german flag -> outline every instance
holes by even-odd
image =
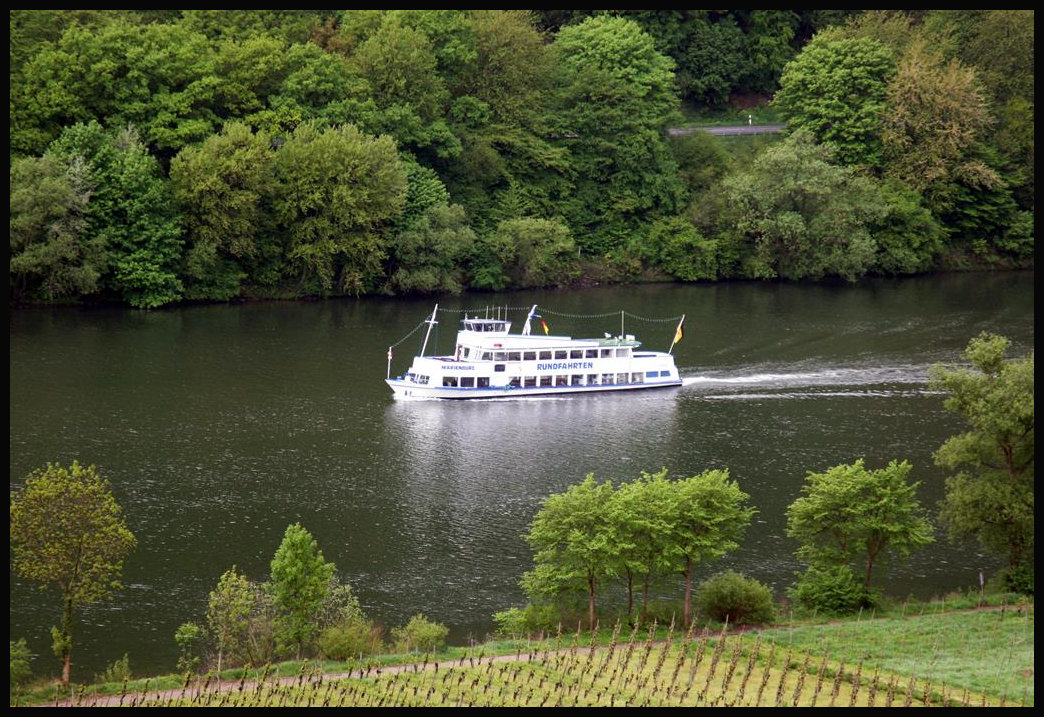
[[[549,328],[545,321],[541,319],[541,325],[546,335],[550,334],[549,333]]]
[[[683,337],[683,328],[684,316],[678,326],[676,332],[673,342],[675,344],[679,343]]]

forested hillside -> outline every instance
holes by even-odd
[[[192,300],[454,292],[616,281],[844,278],[962,268],[1033,266],[1033,11],[848,11],[197,10],[171,11],[12,10],[10,14],[10,288],[12,302],[112,301],[145,308]],[[770,142],[667,133],[688,109],[767,103],[787,122],[787,133]]]

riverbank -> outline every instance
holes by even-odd
[[[543,640],[489,642],[466,648],[450,648],[435,655],[383,655],[352,663],[298,662],[195,678],[171,675],[117,685],[81,687],[68,697],[36,690],[11,704],[50,704],[58,706],[541,706],[611,706],[634,705],[663,706],[879,706],[930,705],[969,706],[1034,705],[1034,604],[1030,601],[1013,603],[1004,597],[985,607],[955,609],[956,601],[901,606],[889,616],[861,615],[842,620],[819,621],[790,619],[771,627],[736,628],[708,624],[683,633],[671,627],[603,629],[594,635],[582,630]]]

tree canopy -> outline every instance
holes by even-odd
[[[82,466],[74,460],[70,467],[54,464],[35,470],[12,492],[10,508],[11,571],[20,577],[57,588],[61,596],[62,610],[58,626],[52,628],[55,654],[62,660],[62,682],[68,684],[71,678],[73,623],[76,612],[85,604],[108,599],[119,588],[124,558],[133,551],[137,543],[107,482],[94,466]]]

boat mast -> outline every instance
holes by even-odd
[[[424,356],[424,355],[431,331],[433,326],[438,323],[436,320],[436,316],[438,308],[437,303],[430,318],[426,323],[428,323],[428,327],[423,344],[421,349],[420,356]]]

